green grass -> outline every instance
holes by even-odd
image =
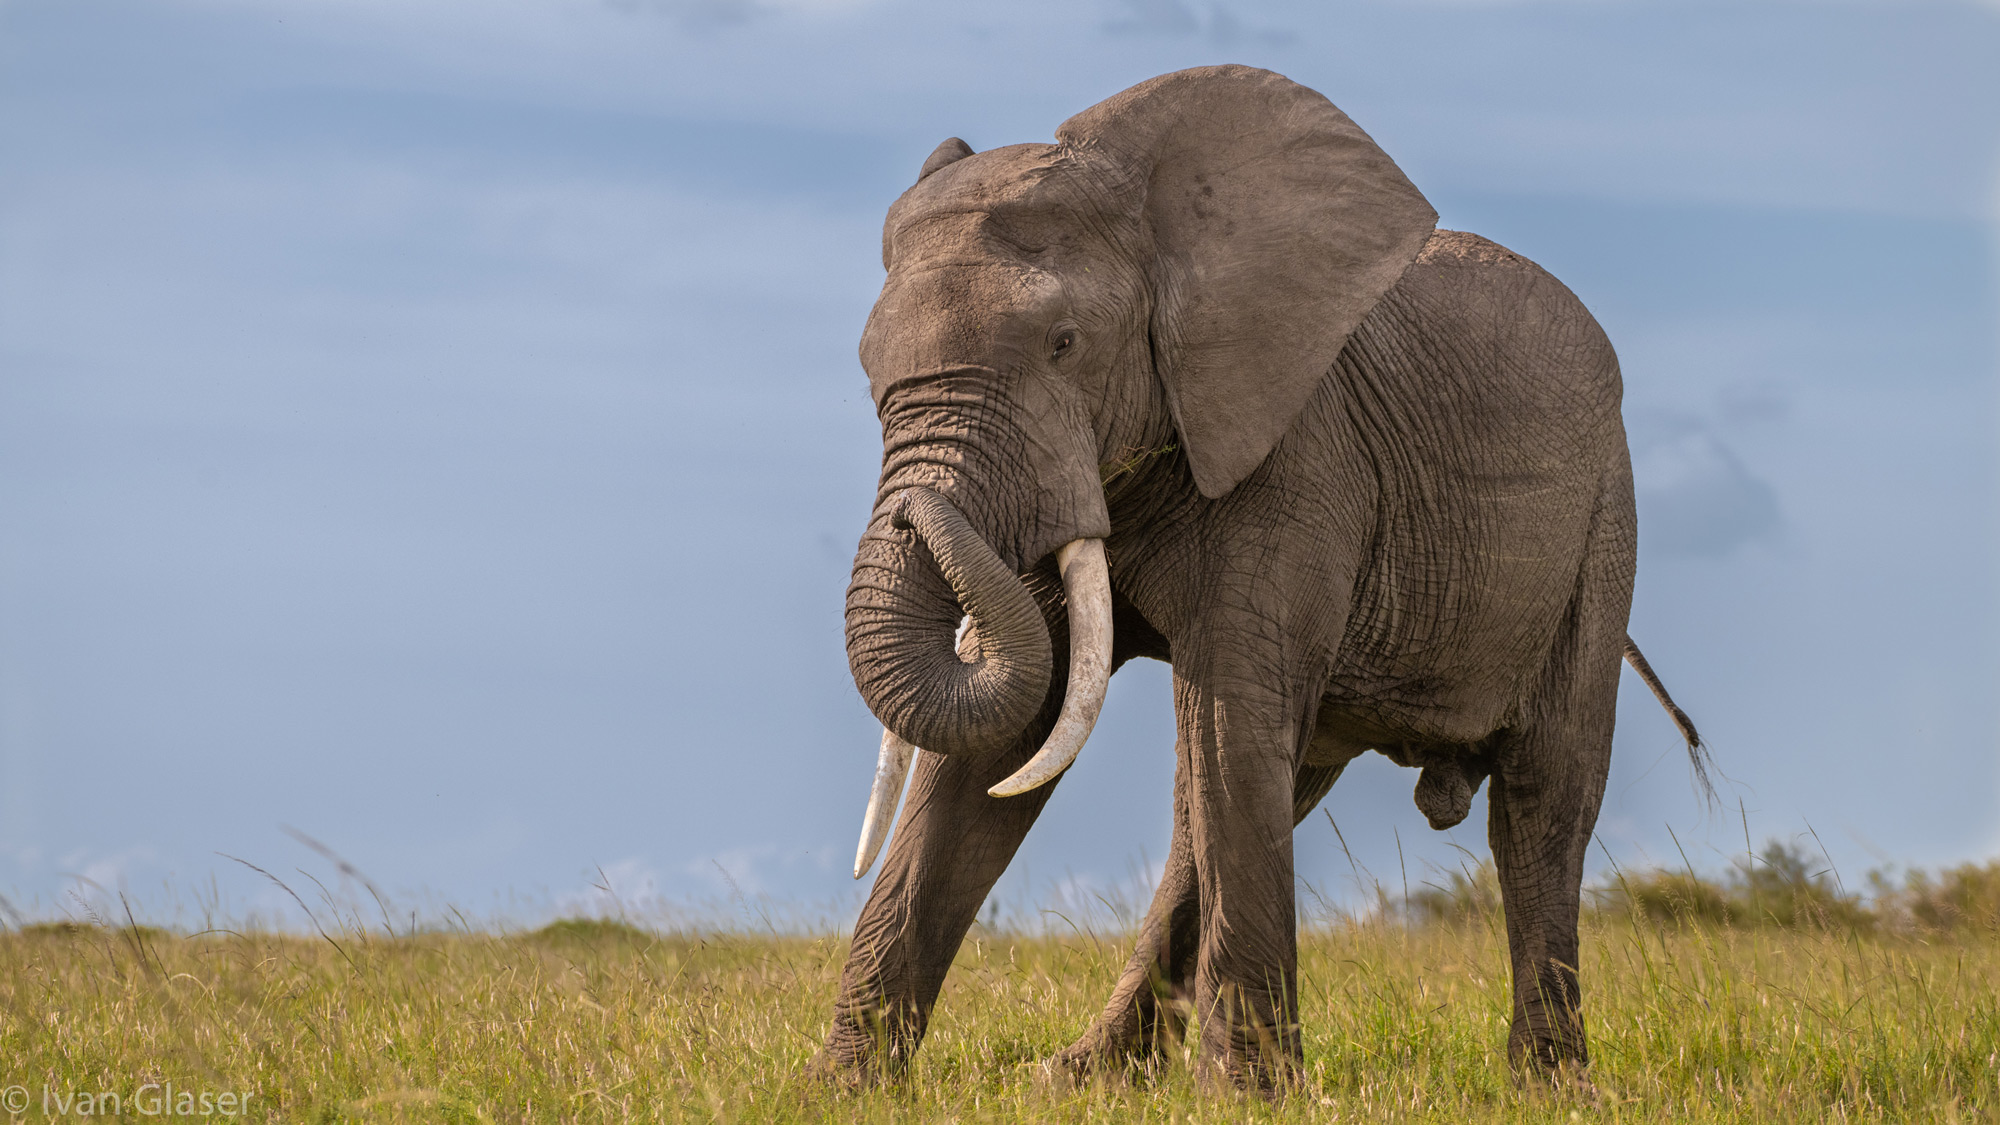
[[[1080,1032],[1100,1005],[1128,948],[1120,938],[1013,936],[977,931],[961,953],[909,1082],[897,1089],[838,1096],[800,1083],[796,1075],[823,1033],[845,948],[842,940],[732,934],[663,936],[617,922],[568,921],[523,934],[336,932],[327,937],[42,925],[0,936],[0,1084],[26,1087],[32,1105],[15,1120],[42,1118],[40,1091],[133,1093],[142,1083],[173,1081],[176,1090],[251,1092],[249,1121],[1214,1120],[1990,1120],[2000,1105],[2000,942],[1982,925],[1700,922],[1697,912],[1651,914],[1638,894],[1587,919],[1583,956],[1594,1095],[1516,1085],[1503,1058],[1509,1008],[1504,935],[1491,905],[1474,892],[1428,925],[1364,922],[1307,933],[1301,949],[1306,1082],[1279,1105],[1197,1093],[1181,1054],[1149,1079],[1067,1089],[1044,1082],[1033,1062]]]

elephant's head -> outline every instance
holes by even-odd
[[[884,457],[876,508],[858,553],[847,601],[847,646],[860,693],[891,733],[939,754],[988,755],[1007,747],[1040,710],[1051,678],[1051,643],[1041,613],[1017,576],[1065,547],[1065,579],[1096,588],[1068,590],[1070,602],[1103,606],[1105,628],[1071,646],[1103,645],[1095,659],[1108,669],[1109,578],[1086,556],[1111,531],[1103,479],[1137,451],[1177,446],[1203,497],[1220,498],[1259,468],[1322,378],[1351,332],[1418,254],[1436,219],[1428,204],[1381,149],[1324,97],[1265,70],[1229,66],[1180,71],[1145,82],[1068,120],[1054,143],[1017,145],[976,154],[957,138],[940,145],[889,213],[882,242],[887,279],[859,349],[884,430]],[[973,618],[977,636],[962,658],[953,636],[964,612]],[[1059,721],[1054,776],[1081,745],[1057,747]]]

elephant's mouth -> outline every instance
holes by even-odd
[[[927,488],[909,488],[895,495],[880,510],[858,552],[847,600],[847,643],[851,668],[862,697],[885,726],[878,771],[854,874],[858,877],[870,866],[892,820],[914,746],[942,754],[990,755],[1006,749],[1042,708],[1054,666],[1050,635],[1035,597],[948,500]],[[1044,746],[1025,766],[990,790],[995,797],[1025,793],[1056,777],[1072,763],[1095,723],[1108,685],[1112,638],[1109,578],[1102,539],[1078,539],[1058,551],[1071,634],[1069,679],[1061,712]],[[956,640],[963,617],[972,619],[962,645]]]

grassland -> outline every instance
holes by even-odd
[[[840,1096],[801,1084],[796,1075],[822,1034],[845,946],[840,939],[730,933],[663,935],[608,921],[563,922],[528,934],[392,933],[352,925],[317,936],[40,925],[0,935],[0,1085],[22,1086],[29,1106],[15,1120],[74,1115],[82,1103],[136,1120],[168,1081],[178,1091],[249,1092],[248,1121],[768,1121],[1805,1120],[1990,1120],[2000,1108],[2000,938],[1949,908],[1935,925],[1905,905],[1842,916],[1772,900],[1761,915],[1719,915],[1667,875],[1636,881],[1587,917],[1583,968],[1594,1051],[1593,1094],[1519,1086],[1508,1075],[1503,1048],[1509,1010],[1504,934],[1476,873],[1415,910],[1310,931],[1302,942],[1306,1082],[1279,1105],[1196,1093],[1182,1057],[1145,1079],[1066,1089],[1046,1082],[1033,1064],[1088,1023],[1128,948],[1115,936],[1030,937],[978,930],[964,947],[910,1081],[900,1088]],[[1753,889],[1714,886],[1725,907]]]

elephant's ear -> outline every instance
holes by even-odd
[[[1195,481],[1210,499],[1226,493],[1261,465],[1325,375],[1348,337],[1417,256],[1436,223],[1436,213],[1390,158],[1350,119],[1321,95],[1268,71],[1237,65],[1183,70],[1145,82],[1067,120],[1056,135],[1078,155],[1110,162],[1153,232],[1156,250],[1152,333],[1155,355]]]

